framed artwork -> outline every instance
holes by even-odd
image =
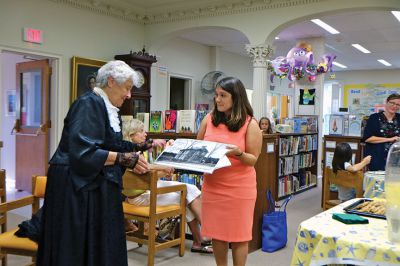
[[[106,63],[105,61],[83,58],[74,56],[72,59],[72,65],[71,96],[71,103],[78,97],[88,91],[94,88],[98,69]]]
[[[344,133],[343,129],[344,127],[344,117],[341,115],[332,115],[330,116],[329,127],[329,134],[332,135],[343,135]]]
[[[6,106],[6,110],[5,115],[8,116],[15,116],[16,114],[16,90],[8,90],[6,95],[6,99],[7,103]]]

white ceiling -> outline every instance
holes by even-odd
[[[400,68],[400,22],[392,15],[390,11],[358,11],[356,12],[349,12],[320,17],[318,18],[329,24],[340,32],[340,34],[332,35],[310,21],[305,21],[289,27],[278,34],[280,39],[274,42],[274,46],[277,47],[273,57],[280,56],[286,56],[287,52],[295,45],[298,40],[316,37],[321,37],[325,38],[325,52],[337,55],[336,61],[346,65],[348,70],[387,69]],[[197,30],[182,35],[181,37],[187,39],[207,45],[214,46],[218,46],[225,50],[244,55],[245,54],[244,47],[249,41],[241,32],[229,29],[208,29],[206,30]],[[360,44],[372,52],[370,54],[365,54],[357,50],[351,46],[352,42]],[[392,67],[387,67],[378,62],[377,59],[384,59],[392,64]],[[344,69],[334,66],[334,71],[340,71]]]
[[[313,37],[324,37],[326,42],[325,49],[327,53],[333,53],[337,55],[336,61],[347,66],[347,70],[386,69],[400,68],[400,22],[396,20],[390,11],[380,11],[364,11],[344,12],[333,15],[317,17],[338,30],[340,34],[332,35],[310,21],[306,21],[290,26],[277,35],[281,38],[273,43],[276,48],[274,56],[286,56],[287,52],[295,45],[298,40]],[[77,0],[68,0],[76,6],[86,7],[88,3],[90,7],[106,8],[110,10],[121,10],[126,13],[134,12],[142,22],[148,20],[164,16],[178,16],[182,14],[200,13],[220,9],[228,9],[264,3],[276,4],[283,0],[194,0]],[[218,46],[225,50],[242,55],[246,55],[244,46],[250,42],[243,33],[235,30],[224,28],[198,29],[184,33],[179,37],[210,46]],[[364,54],[352,47],[351,43],[359,43],[372,52],[371,54]],[[379,63],[376,59],[383,59],[391,63],[392,67],[387,67]],[[334,66],[336,72],[343,69]],[[59,0],[51,0],[60,3],[66,2]]]

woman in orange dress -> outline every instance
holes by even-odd
[[[256,174],[254,166],[261,151],[262,135],[257,122],[253,117],[253,111],[248,100],[245,89],[241,81],[235,78],[227,77],[218,82],[216,86],[214,102],[214,110],[203,119],[197,138],[210,141],[230,144],[227,155],[231,162],[232,166],[215,170],[213,174],[205,174],[202,190],[202,235],[212,239],[214,254],[217,265],[227,265],[228,244],[231,243],[233,260],[234,265],[245,265],[248,252],[248,243],[252,238],[252,228],[254,208],[257,194],[256,187]]]

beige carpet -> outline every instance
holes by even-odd
[[[296,238],[297,228],[300,222],[309,218],[322,211],[320,206],[321,198],[321,188],[319,187],[295,196],[288,205],[287,211],[288,215],[288,245],[283,249],[273,253],[266,253],[259,250],[248,255],[247,265],[252,266],[289,266]],[[197,266],[210,266],[215,265],[214,259],[212,255],[195,253],[190,253],[191,241],[187,239],[186,244],[186,251],[184,257],[179,257],[177,248],[172,248],[156,253],[155,265],[174,265],[178,266],[182,265]],[[128,259],[129,265],[135,266],[142,265],[147,265],[147,247],[138,247],[137,244],[128,242]],[[24,208],[8,214],[8,228],[13,228],[19,223],[31,215],[29,208]],[[25,257],[8,255],[9,266],[18,266],[28,264],[30,260]],[[229,265],[232,265],[231,252],[229,255]]]

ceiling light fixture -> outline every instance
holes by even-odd
[[[391,13],[395,16],[397,20],[399,20],[400,23],[400,11],[391,11]]]
[[[344,69],[348,67],[344,65],[335,61],[332,63],[332,64],[341,68],[345,68]]]
[[[390,63],[383,59],[378,59],[377,61],[386,66],[392,66]]]
[[[275,40],[279,40],[280,39],[277,35],[275,38]]]
[[[364,53],[371,53],[371,52],[359,44],[352,44],[353,47]]]
[[[314,23],[327,31],[332,34],[338,34],[341,33],[334,28],[322,21],[323,20],[317,19],[312,19],[311,21]]]

